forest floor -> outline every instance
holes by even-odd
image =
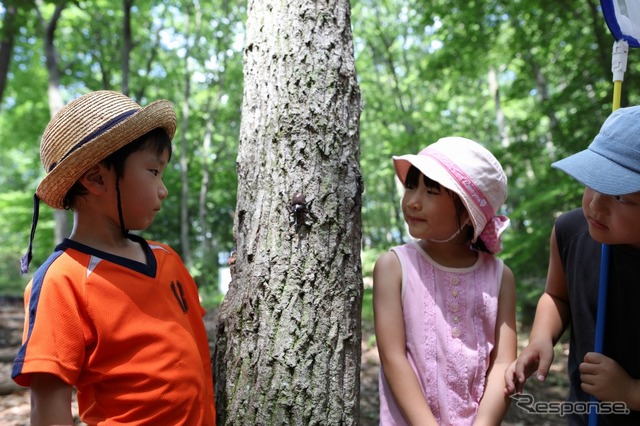
[[[27,390],[14,385],[10,378],[11,360],[20,347],[22,324],[24,315],[21,301],[16,298],[0,298],[0,426],[25,426],[29,424],[29,394]],[[361,426],[369,426],[378,425],[378,376],[380,364],[373,331],[373,324],[363,322],[361,385]],[[567,345],[560,345],[555,360],[545,384],[530,380],[525,387],[525,393],[531,394],[536,402],[559,402],[564,400],[567,391],[566,366]],[[557,415],[531,414],[512,404],[502,425],[509,426],[522,426],[529,425],[546,426],[565,424],[566,420]],[[210,337],[215,333],[216,311],[212,310],[204,318]],[[518,334],[520,348],[526,341],[527,333],[523,332]],[[74,399],[73,413],[77,415],[77,406]]]

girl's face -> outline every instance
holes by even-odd
[[[128,156],[125,162],[123,175],[119,182],[125,227],[132,230],[142,230],[150,226],[162,206],[162,201],[168,196],[168,191],[162,180],[163,174],[169,160],[168,150],[158,153],[151,149],[144,149],[132,153]]]
[[[437,189],[425,185],[424,177],[421,173],[415,185],[407,185],[402,201],[402,208],[405,220],[408,226],[411,236],[418,239],[433,240],[446,240],[459,230],[460,225],[454,199],[443,186]],[[460,235],[455,241],[464,236]],[[463,222],[467,218],[461,218]]]
[[[616,196],[604,195],[589,188],[585,188],[582,201],[583,212],[587,220],[591,237],[596,241],[607,244],[627,244],[640,247],[640,192],[626,195]]]

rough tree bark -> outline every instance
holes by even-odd
[[[237,157],[238,195],[234,229],[237,246],[237,260],[230,289],[219,311],[214,367],[216,374],[216,400],[221,424],[254,425],[359,424],[359,409],[362,278],[360,259],[362,182],[359,166],[359,123],[361,100],[355,72],[349,0],[249,0],[244,65],[244,94],[239,152]],[[290,202],[295,191],[303,192],[310,212],[297,215],[297,224],[291,224]]]

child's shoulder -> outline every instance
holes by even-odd
[[[381,270],[386,269],[392,269],[399,268],[400,262],[397,253],[395,253],[394,249],[391,249],[379,255],[375,263],[374,268],[374,273]]]
[[[581,208],[577,208],[563,213],[556,219],[554,227],[556,239],[559,243],[573,241],[577,238],[589,240],[591,238],[587,238],[589,234],[588,227],[584,214]]]
[[[378,262],[386,263],[391,262],[399,262],[399,258],[404,252],[413,250],[417,251],[418,249],[415,244],[411,243],[406,243],[406,244],[394,246],[387,251],[379,255],[377,261]]]
[[[169,245],[168,244],[152,240],[146,240],[146,242],[149,246],[150,249],[155,252],[165,253],[171,256],[175,256],[179,258],[179,255],[176,250],[175,250]]]
[[[170,246],[168,244],[157,241],[147,239],[146,242],[152,249],[162,249],[169,252],[175,252],[175,250]]]
[[[556,220],[556,223],[581,223],[586,222],[582,208],[578,207],[560,214]]]
[[[55,250],[49,255],[45,262],[41,264],[34,275],[55,273],[65,274],[67,275],[76,270],[85,270],[90,258],[84,250],[80,250],[75,247],[73,241],[66,239],[63,242],[56,246]]]
[[[169,245],[165,243],[160,242],[151,240],[145,240],[151,250],[157,258],[161,257],[168,261],[176,262],[185,265],[179,253],[175,250]]]

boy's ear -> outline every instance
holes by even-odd
[[[106,181],[104,173],[106,169],[102,165],[97,164],[92,167],[79,178],[79,181],[90,193],[97,194],[103,193],[105,190],[105,183]]]

